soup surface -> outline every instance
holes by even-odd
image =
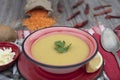
[[[50,35],[42,37],[35,41],[32,46],[31,49],[32,56],[38,61],[40,61],[40,62],[52,65],[56,65],[59,66],[64,65],[68,65],[78,63],[83,61],[84,60],[85,60],[89,53],[89,48],[87,44],[82,40],[79,38],[72,35],[66,34],[61,34],[57,33],[59,34]],[[60,53],[55,50],[55,41],[65,41],[67,45],[68,44],[72,44],[71,45],[68,50],[68,51],[64,53]]]

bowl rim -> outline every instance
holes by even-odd
[[[4,44],[8,44],[13,46],[17,48],[18,52],[17,54],[15,51],[15,55],[16,57],[12,59],[14,60],[6,64],[0,65],[0,67],[6,66],[11,64],[15,62],[18,58],[20,54],[20,50],[18,46],[12,42],[0,42],[1,45],[1,43]]]
[[[24,46],[25,42],[28,38],[30,36],[36,32],[41,30],[50,28],[59,27],[64,27],[71,28],[73,27],[63,26],[51,26],[53,27],[42,28],[44,29],[39,29],[35,31],[34,31],[25,38],[22,44],[22,46],[23,54],[31,61],[36,64],[40,66],[42,66],[50,68],[62,68],[60,69],[67,68],[76,67],[80,65],[83,65],[93,58],[97,53],[98,49],[98,45],[97,41],[94,36],[93,36],[89,33],[84,30],[80,29],[77,29],[75,28],[73,29],[80,30],[86,33],[91,37],[93,38],[96,44],[96,46],[95,53],[89,58],[82,62],[74,63],[76,64],[64,65],[61,66],[51,65],[39,62],[33,59],[29,56],[27,54],[25,51]]]

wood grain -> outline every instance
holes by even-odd
[[[83,28],[91,28],[91,27],[96,25],[97,24],[93,16],[93,13],[96,13],[100,11],[104,10],[106,9],[97,10],[99,11],[95,11],[92,9],[96,6],[108,4],[112,5],[112,13],[108,13],[114,15],[119,15],[120,13],[120,0],[84,0],[84,3],[77,7],[78,8],[72,9],[72,7],[75,3],[76,2],[78,1],[76,0],[51,0],[53,7],[54,11],[54,15],[57,20],[57,23],[54,25],[61,26],[68,26],[73,27],[74,24],[77,23],[81,22],[87,19],[89,20],[89,23]],[[21,21],[24,17],[24,6],[26,3],[26,1],[24,0],[0,0],[0,23],[8,25],[16,29],[16,28],[20,27],[18,21]],[[120,19],[111,19],[107,20],[104,18],[106,14],[104,15],[98,16],[96,17],[97,19],[100,23],[105,25],[105,27],[109,27],[113,29],[118,25],[120,25]],[[68,16],[69,16],[73,13],[77,11],[80,10],[81,12],[81,14],[80,14],[73,19],[69,21],[66,20]],[[90,7],[90,12],[87,16],[85,15],[84,14],[85,3],[86,4],[88,3]],[[63,12],[64,13],[61,13],[57,12],[57,2],[60,2],[62,4]]]

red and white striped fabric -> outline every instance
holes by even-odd
[[[16,31],[16,32],[18,36],[18,40],[26,38],[31,32],[28,30],[20,30]]]
[[[93,35],[95,33],[101,34],[101,32],[105,29],[103,25],[99,25],[101,26],[96,26],[89,29],[82,29],[86,31],[87,31],[91,34]],[[16,31],[18,36],[18,40],[26,38],[31,32],[28,30],[19,30],[17,31]]]

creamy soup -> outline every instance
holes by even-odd
[[[53,34],[55,35],[51,35],[45,36],[41,38],[40,38],[34,42],[31,49],[32,55],[35,59],[43,63],[46,63],[47,64],[60,66],[61,65],[68,65],[77,63],[81,62],[86,59],[89,53],[89,48],[87,44],[82,40],[79,38],[72,35],[66,34]],[[68,50],[67,52],[61,53],[57,52],[55,49],[55,41],[65,41],[67,45],[68,44],[72,44],[71,45]]]

